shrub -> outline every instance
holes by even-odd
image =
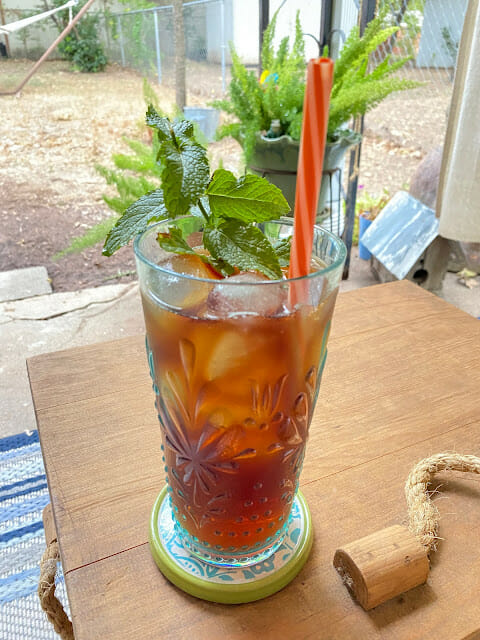
[[[83,17],[69,34],[62,40],[58,46],[59,51],[67,60],[71,61],[76,69],[82,72],[96,72],[103,71],[107,63],[107,59],[104,53],[103,48],[99,40],[98,31],[98,16],[91,14],[83,16]],[[82,6],[81,3],[72,9],[75,16],[78,13]],[[59,26],[63,29],[67,24],[66,17]]]

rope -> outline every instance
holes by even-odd
[[[414,467],[407,480],[405,487],[405,492],[409,515],[409,529],[429,551],[435,551],[439,522],[439,511],[430,499],[431,493],[428,488],[434,474],[441,471],[448,471],[452,470],[480,474],[480,458],[470,455],[463,455],[452,453],[441,453],[422,460]]]
[[[26,27],[55,13],[66,8],[69,8],[71,12],[71,7],[77,5],[77,0],[69,0],[67,3],[61,6],[45,12],[4,25],[0,25],[0,34],[4,34],[9,35],[16,31]]]
[[[63,640],[74,640],[74,636],[72,624],[64,610],[62,605],[55,595],[55,578],[59,556],[58,540],[54,539],[47,547],[40,562],[40,576],[38,588],[38,593],[42,609],[46,612],[48,620],[51,622],[55,630]]]

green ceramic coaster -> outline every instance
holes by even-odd
[[[166,486],[157,497],[151,516],[149,536],[150,549],[156,564],[167,579],[179,588],[193,596],[206,600],[220,603],[235,604],[259,600],[275,593],[287,585],[299,572],[307,560],[313,541],[313,533],[310,513],[303,494],[299,491],[294,501],[288,529],[282,544],[273,555],[265,560],[251,566],[230,568],[204,563],[182,546],[175,529]]]

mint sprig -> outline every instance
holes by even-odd
[[[288,213],[289,207],[280,190],[272,185],[267,181],[254,175],[246,175],[237,179],[231,172],[219,168],[213,175],[206,191],[209,200],[210,208],[215,217],[224,219],[233,218],[246,222],[261,222],[278,218]]]
[[[151,105],[146,113],[146,123],[155,129],[160,143],[156,161],[161,167],[161,188],[146,194],[126,209],[106,238],[103,253],[110,256],[153,222],[170,219],[174,226],[174,218],[189,214],[203,216],[203,233],[204,245],[210,255],[199,254],[188,245],[179,227],[171,226],[167,234],[159,234],[158,241],[163,250],[179,253],[196,253],[203,261],[210,263],[221,275],[229,275],[237,268],[243,270],[257,270],[272,279],[281,279],[282,273],[281,268],[288,265],[289,253],[289,243],[283,241],[273,246],[256,224],[281,217],[289,212],[289,205],[278,188],[262,178],[248,174],[237,179],[231,172],[221,169],[215,171],[211,178],[206,149],[195,139],[193,123],[183,120],[171,120],[160,116]]]
[[[291,237],[285,238],[276,241],[273,245],[279,261],[281,267],[288,267],[290,263],[291,241]]]
[[[169,213],[165,205],[163,189],[156,189],[139,198],[138,200],[128,207],[107,235],[103,249],[103,254],[109,256],[126,244],[139,233],[143,232],[150,223],[164,220],[169,217]]]
[[[207,225],[204,229],[203,238],[205,248],[214,256],[242,270],[258,270],[271,279],[282,279],[282,273],[278,258],[272,245],[259,228],[252,225],[244,225],[237,220],[232,219],[223,222],[216,226]]]
[[[214,259],[212,255],[208,255],[195,251],[184,239],[181,228],[176,227],[169,227],[168,233],[158,233],[157,240],[163,250],[180,254],[185,254],[194,255],[200,258],[203,262],[211,265],[220,275],[227,276],[232,275],[234,271],[233,267],[226,263],[221,259]]]

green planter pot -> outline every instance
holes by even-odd
[[[295,202],[297,170],[300,143],[293,140],[290,136],[284,135],[278,138],[267,138],[258,133],[254,152],[248,167],[254,173],[266,178],[273,184],[280,188],[293,211]],[[360,136],[352,131],[352,135],[342,137],[340,141],[333,143],[327,143],[324,158],[323,174],[317,208],[317,221],[320,222],[328,218],[331,213],[329,205],[331,198],[331,186],[335,171],[342,167],[346,152],[360,141]]]

